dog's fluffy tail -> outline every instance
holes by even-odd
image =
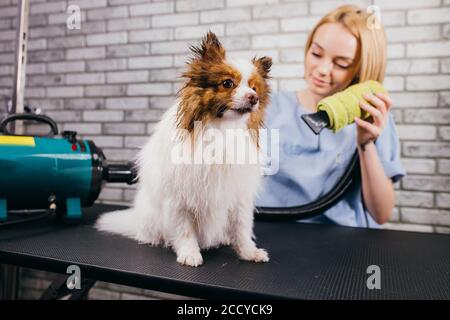
[[[95,228],[101,231],[118,234],[131,238],[136,238],[137,228],[136,218],[132,208],[129,209],[116,211],[102,214],[98,219],[95,224]]]

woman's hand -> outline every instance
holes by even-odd
[[[361,109],[367,111],[371,116],[365,120],[355,117],[355,122],[357,126],[357,143],[364,151],[364,146],[376,140],[386,125],[388,118],[388,112],[392,105],[392,100],[387,96],[380,93],[374,94],[364,95],[364,98],[371,103],[367,105],[365,101],[361,101],[360,104]]]

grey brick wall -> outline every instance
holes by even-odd
[[[364,7],[373,4],[379,5],[389,41],[386,86],[391,93],[394,103],[393,113],[401,140],[402,159],[409,175],[396,185],[397,203],[393,217],[386,228],[427,232],[450,233],[450,0],[444,0],[358,0],[354,1],[320,0],[291,1],[287,0],[191,0],[165,1],[135,0],[31,0],[30,32],[26,100],[30,105],[40,107],[60,124],[61,129],[77,130],[84,138],[92,139],[103,148],[108,159],[120,161],[132,158],[170,104],[181,84],[178,78],[188,55],[188,45],[196,42],[209,28],[217,33],[227,48],[244,57],[262,54],[272,56],[274,63],[271,83],[273,90],[297,90],[303,86],[303,50],[308,31],[323,14],[344,3],[354,3]],[[11,96],[14,56],[15,20],[17,0],[0,0],[0,95]],[[112,186],[105,187],[99,200],[110,203],[129,203],[134,196],[134,187]],[[69,30],[66,26],[67,8],[71,3],[81,7],[81,30]],[[98,287],[99,297],[125,298],[118,288]],[[27,280],[26,284],[30,290],[43,284]],[[109,297],[105,289],[118,289]],[[140,291],[126,293],[131,295],[144,293]]]

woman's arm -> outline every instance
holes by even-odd
[[[390,219],[395,203],[395,195],[391,179],[387,177],[380,162],[374,142],[372,141],[365,144],[358,145],[358,149],[360,161],[362,184],[362,192],[363,200],[369,212],[375,221],[379,224],[383,224]]]
[[[365,96],[365,99],[371,103],[369,104],[360,103],[361,108],[372,114],[368,122],[358,118],[354,118],[357,125],[357,142],[360,161],[362,181],[362,192],[363,200],[369,212],[377,223],[382,224],[386,222],[390,219],[395,203],[395,195],[391,179],[387,177],[381,164],[374,141],[379,137],[387,122],[388,112],[393,103],[390,98],[381,94]]]

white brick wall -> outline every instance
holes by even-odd
[[[196,42],[209,28],[217,33],[228,49],[241,56],[270,55],[274,62],[271,83],[273,90],[297,90],[303,86],[303,50],[308,32],[324,13],[343,3],[354,3],[364,6],[375,4],[380,5],[389,43],[386,85],[394,102],[393,112],[401,141],[401,154],[408,176],[396,186],[397,200],[393,218],[386,228],[427,232],[450,232],[450,0],[410,0],[406,1],[378,0],[179,0],[152,1],[148,0],[31,0],[31,7],[26,99],[59,122],[61,129],[78,131],[82,136],[93,140],[101,147],[110,160],[128,160],[133,157],[165,110],[171,105],[181,84],[178,78],[188,56],[188,46]],[[16,0],[1,0],[0,8],[0,94],[10,95],[13,74]],[[134,194],[134,186],[107,186],[99,197],[101,201],[119,203],[130,202]],[[69,30],[65,27],[67,4],[75,4],[81,7],[81,30]],[[141,290],[129,292],[124,288],[101,286],[93,292],[93,297],[110,297],[107,290],[124,291],[113,293],[113,297],[130,298],[146,293]],[[31,280],[25,284],[29,292],[38,292],[44,284]]]

